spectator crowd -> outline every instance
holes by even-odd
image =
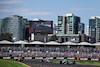
[[[26,57],[67,57],[71,58],[76,57],[83,58],[87,58],[100,59],[100,50],[97,49],[92,47],[80,47],[76,46],[78,47],[0,47],[0,57],[9,57],[7,56],[12,57],[19,57],[17,56]]]

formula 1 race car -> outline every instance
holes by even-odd
[[[59,63],[62,64],[75,64],[75,61],[71,61],[66,59],[61,59]]]
[[[18,57],[16,60],[17,61],[21,61],[19,62],[23,61],[23,58],[22,57]]]
[[[44,60],[43,58],[41,62],[52,63],[52,61],[46,58],[44,58]]]

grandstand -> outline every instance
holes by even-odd
[[[42,44],[38,46],[37,47],[35,43],[33,47],[32,44],[25,44],[29,46],[25,46],[23,47],[17,44],[12,44],[10,45],[9,43],[10,46],[6,46],[9,45],[7,44],[3,45],[5,44],[0,44],[0,58],[3,57],[8,57],[12,58],[21,56],[22,57],[24,58],[27,57],[29,58],[30,56],[32,60],[33,59],[36,57],[53,57],[54,59],[58,57],[61,57],[73,59],[77,59],[77,58],[90,60],[91,59],[95,59],[99,60],[100,58],[100,50],[95,48],[94,46],[88,46],[84,45],[86,46],[78,45],[70,45],[70,48],[69,45],[55,45],[57,46],[53,45],[46,45]]]

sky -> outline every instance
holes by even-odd
[[[81,21],[80,22],[85,24],[85,32],[87,35],[87,27],[89,23],[89,18],[90,20],[91,16],[100,16],[100,0],[0,0],[0,18],[8,17],[10,15],[18,15],[23,16],[23,17],[28,19],[29,20],[34,20],[32,19],[36,18],[44,20],[53,20],[53,23],[57,23],[58,19],[58,16],[60,16],[71,13],[75,15],[80,17],[81,19]]]

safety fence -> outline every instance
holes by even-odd
[[[52,59],[65,59],[78,60],[86,60],[99,61],[100,59],[100,58],[85,58],[73,57],[21,57],[24,59],[45,59],[43,58]],[[0,59],[18,59],[20,57],[0,57]]]

